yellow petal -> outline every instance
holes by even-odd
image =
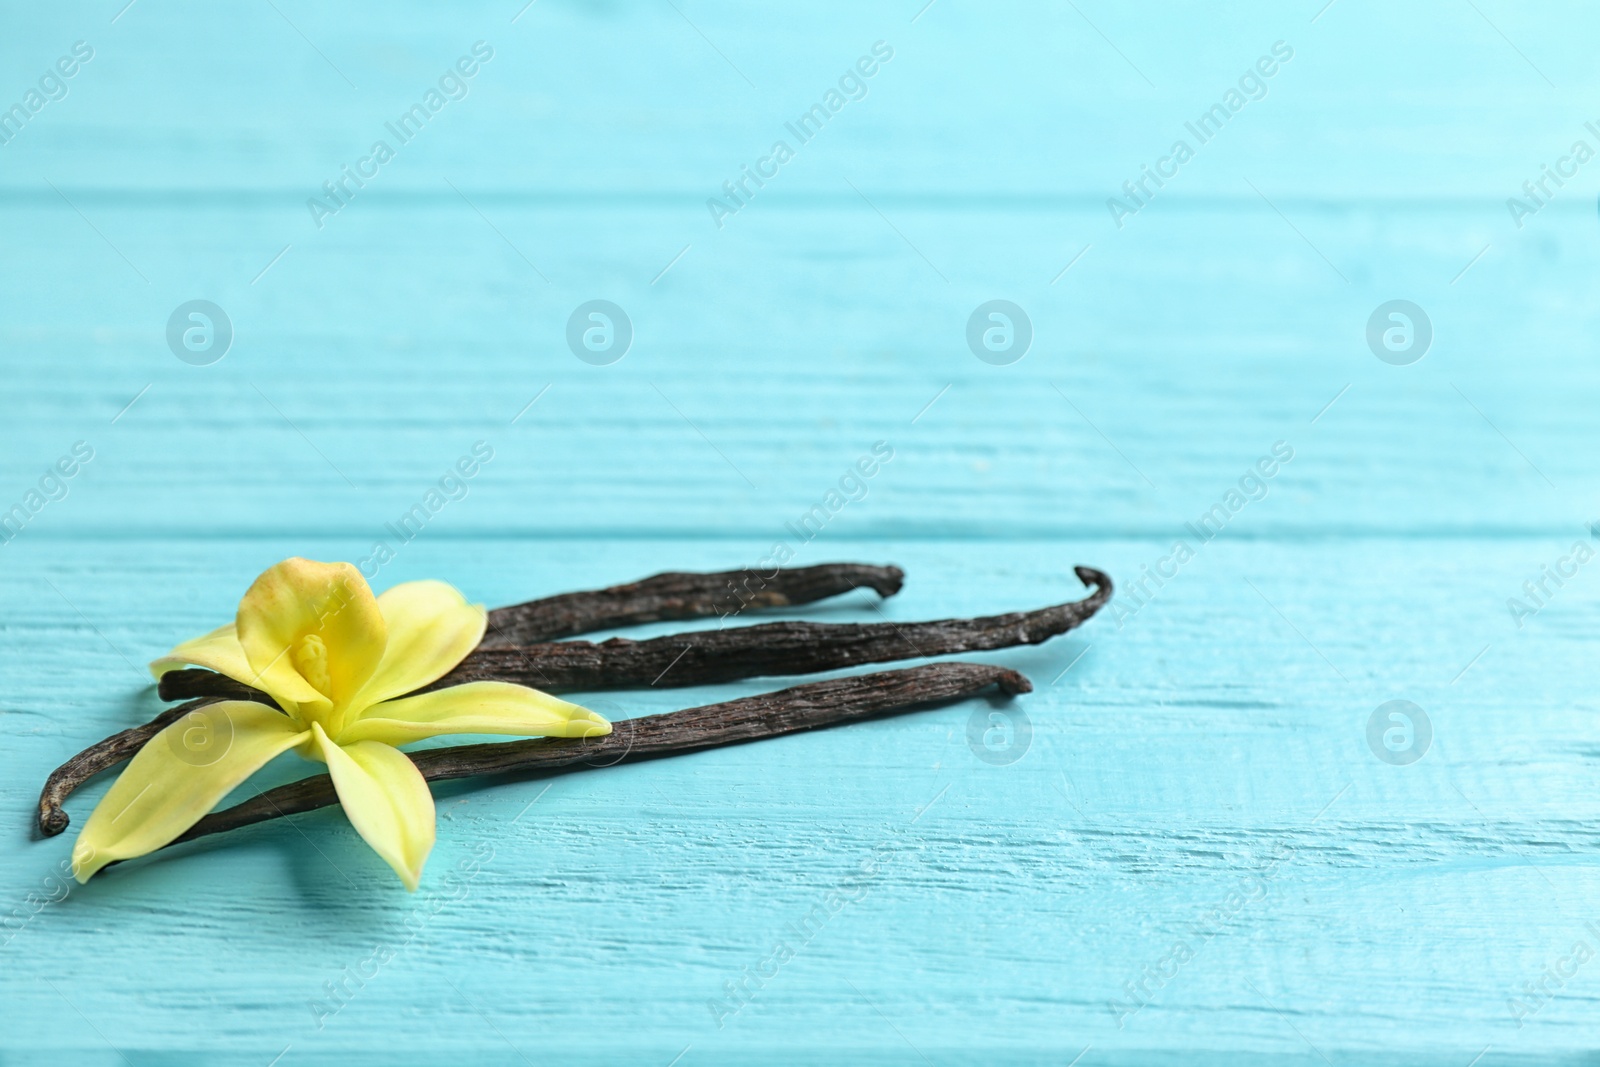
[[[197,666],[216,671],[236,680],[253,685],[254,672],[250,667],[242,645],[238,642],[236,624],[229,623],[207,634],[180,644],[150,664],[151,673],[158,679],[169,671],[187,666]]]
[[[150,740],[134,757],[92,813],[75,843],[72,856],[74,874],[81,883],[111,861],[144,855],[172,841],[199,820],[240,783],[273,758],[309,737],[304,727],[274,709],[254,702],[224,701],[202,707],[171,724]]]
[[[567,737],[603,736],[612,732],[609,722],[596,713],[537,690],[509,683],[488,681],[469,683],[374,705],[359,719],[347,725],[340,736],[341,742],[376,741],[396,745],[444,734],[467,733]]]
[[[350,563],[325,563],[291,557],[269,569],[256,580],[240,603],[237,619],[238,638],[253,671],[260,677],[256,684],[276,697],[315,707],[346,706],[378,668],[386,643],[386,627],[372,592],[358,570]]]
[[[441,581],[427,580],[399,584],[376,598],[387,627],[388,641],[381,662],[354,703],[359,708],[404,695],[437,680],[461,662],[481,641],[487,624],[484,606],[469,604],[455,588]]]
[[[394,869],[408,889],[414,892],[435,839],[435,816],[433,798],[423,777],[411,760],[391,746],[369,740],[340,745],[330,740],[319,724],[311,727],[346,814],[361,837]]]

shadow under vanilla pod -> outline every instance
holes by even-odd
[[[805,674],[869,664],[1038,644],[1080,626],[1112,598],[1112,581],[1104,572],[1079,566],[1074,574],[1093,591],[1082,600],[987,617],[856,624],[777,621],[730,629],[693,631],[645,640],[559,640],[588,632],[659,621],[714,617],[725,604],[727,586],[743,572],[664,573],[641,581],[599,590],[563,594],[489,612],[477,643],[412,691],[367,706],[359,697],[344,710],[280,699],[288,689],[276,675],[258,687],[240,680],[241,671],[168,667],[207,660],[193,649],[233,628],[225,627],[158,660],[161,698],[182,703],[145,724],[113,735],[79,753],[50,775],[39,798],[38,828],[45,837],[60,834],[70,823],[62,805],[76,788],[95,775],[143,754],[152,740],[222,704],[289,718],[285,739],[305,722],[301,751],[314,744],[333,770],[271,789],[232,807],[202,815],[165,839],[128,854],[98,851],[86,876],[112,862],[226,830],[342,803],[360,832],[413,888],[426,853],[397,862],[360,820],[339,748],[377,743],[413,766],[421,782],[502,775],[540,776],[688,753],[878,717],[964,698],[994,686],[1006,697],[1032,691],[1027,677],[996,665],[947,661],[804,684],[769,693],[611,724],[548,693],[711,684],[767,675]],[[750,607],[773,608],[806,604],[866,587],[886,598],[900,590],[904,575],[898,567],[836,563],[778,569],[764,580]],[[484,730],[498,710],[479,700],[470,723],[453,724],[436,709],[473,692],[516,698],[550,720],[536,724],[527,712]],[[289,660],[305,664],[322,684],[306,689],[307,699],[338,688],[329,684],[346,666],[313,633],[294,637]],[[417,736],[465,732],[554,735],[403,753],[389,747]],[[427,845],[432,843],[431,798],[427,806]]]

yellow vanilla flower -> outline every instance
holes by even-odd
[[[255,771],[292,747],[305,758],[326,763],[343,808],[362,837],[414,891],[435,838],[435,809],[429,788],[415,765],[394,746],[438,735],[456,733],[580,737],[609,734],[610,723],[592,712],[533,689],[503,682],[476,682],[405,697],[449,672],[477,646],[486,628],[486,612],[441,581],[402,583],[376,598],[356,568],[347,563],[322,563],[292,557],[258,577],[240,603],[236,622],[185,643],[150,665],[156,676],[187,664],[208,668],[268,693],[283,710],[249,700],[216,702],[168,726],[139,751],[96,808],[74,844],[73,871],[80,883],[111,861],[144,855],[177,838]]]

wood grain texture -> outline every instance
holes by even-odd
[[[1590,161],[1519,228],[1504,203],[1597,123],[1592,10],[1576,4],[1061,5],[807,5],[750,11],[725,2],[408,5],[379,15],[289,1],[239,7],[141,3],[19,7],[0,36],[0,103],[10,106],[77,39],[96,55],[0,154],[0,513],[81,439],[95,457],[0,550],[0,917],[0,1059],[9,1062],[294,1064],[424,1062],[1068,1064],[1496,1064],[1586,1062],[1600,1018],[1600,962],[1549,982],[1580,941],[1600,952],[1594,564],[1552,581],[1595,520],[1597,166]],[[1035,678],[1036,692],[752,746],[467,794],[439,787],[439,840],[420,894],[407,896],[336,811],[313,813],[179,849],[58,898],[71,839],[29,835],[38,782],[82,745],[158,713],[144,661],[230,617],[249,579],[283,556],[368,560],[389,545],[374,585],[435,576],[490,604],[683,570],[860,558],[904,565],[906,591],[877,607],[892,621],[983,614],[1078,596],[1073,564],[1105,569],[1119,593],[1094,621],[1055,643],[981,656]],[[496,56],[357,197],[317,230],[304,204],[480,38]],[[721,230],[704,205],[880,38],[896,56]],[[1278,39],[1296,56],[1120,230],[1104,205]],[[963,333],[974,306],[997,297],[1023,305],[1036,333],[1026,358],[1003,368],[974,359]],[[1426,358],[1405,368],[1377,361],[1364,337],[1374,307],[1397,297],[1423,306],[1436,334]],[[226,308],[237,336],[214,366],[179,363],[163,338],[173,308],[200,297]],[[573,308],[601,297],[628,309],[634,346],[611,367],[579,362],[563,338]],[[616,720],[761,692],[781,680],[582,696]],[[1423,707],[1434,736],[1420,761],[1397,766],[1368,745],[1368,720],[1397,698]],[[388,532],[481,440],[494,455],[409,542]],[[1209,542],[1188,530],[1281,441],[1295,452]],[[882,623],[865,593],[786,614],[786,618]],[[791,526],[833,491],[848,499],[809,540]],[[857,491],[841,481],[879,441],[894,453]],[[1542,580],[1536,613],[1515,619],[1506,602]],[[104,788],[94,782],[68,804],[76,822]],[[305,773],[286,758],[261,786]]]

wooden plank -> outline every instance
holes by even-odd
[[[968,723],[1006,707],[981,701],[856,728],[539,784],[440,792],[441,842],[428,870],[433,891],[458,893],[318,1031],[322,984],[404,937],[404,922],[434,907],[426,895],[408,899],[336,814],[251,831],[118,871],[43,912],[10,941],[14,976],[45,969],[118,1045],[232,1050],[290,1044],[310,1058],[363,1047],[378,1033],[432,1050],[497,1045],[477,1011],[520,1048],[580,1057],[592,1044],[595,999],[636,1020],[636,1030],[606,1037],[607,1055],[670,1057],[688,1043],[709,1060],[845,1046],[908,1055],[880,1010],[930,1058],[985,1054],[1022,1063],[1083,1048],[1138,1058],[1200,1045],[1295,1061],[1311,1042],[1333,1057],[1399,1063],[1445,1049],[1467,1061],[1485,1046],[1549,1057],[1583,1045],[1592,1004],[1581,973],[1518,1030],[1507,1002],[1587,934],[1595,878],[1581,857],[1596,846],[1586,672],[1563,668],[1578,651],[1573,636],[1600,601],[1580,578],[1518,632],[1490,575],[1513,573],[1543,545],[1406,539],[1283,545],[1218,539],[1120,628],[1109,613],[1063,642],[996,657],[1031,673],[1039,691],[1019,701],[1034,733],[1024,756],[1007,766],[981,761],[967,742]],[[79,744],[149,710],[118,650],[134,661],[215,620],[228,582],[284,548],[268,541],[96,544],[97,570],[83,567],[78,544],[53,545],[36,575],[8,575],[7,603],[26,605],[3,658],[15,767],[4,795],[20,829],[44,771]],[[907,566],[907,590],[882,609],[893,619],[1007,607],[1067,592],[1066,564],[1081,558],[1129,575],[1166,548],[1154,541],[880,543],[829,539],[830,555],[879,555]],[[395,566],[395,579],[438,573],[497,601],[637,573],[651,561],[713,566],[726,547],[693,542],[556,542],[536,553],[521,541],[429,539]],[[1388,699],[1416,700],[1434,724],[1430,751],[1408,767],[1379,761],[1365,739],[1369,714]],[[719,1018],[710,1007],[749,966],[770,970],[772,946],[841,886],[849,897],[742,1010]],[[61,1041],[60,1000],[48,986],[11,980],[16,1048]],[[64,855],[71,837],[29,845],[17,829],[4,892],[18,900]],[[714,698],[698,691],[604,695],[592,703],[621,718]],[[1178,940],[1193,944],[1193,957],[1158,985],[1142,977]],[[1127,982],[1147,982],[1149,1006],[1128,1008]],[[66,700],[43,676],[76,669]],[[812,611],[817,618],[872,615],[851,605]],[[68,1023],[73,1045],[95,1046],[94,1032]],[[202,1003],[216,1028],[194,1034]]]
[[[236,349],[213,367],[187,367],[166,352],[159,330],[185,289],[108,310],[55,304],[128,289],[125,280],[64,298],[60,288],[93,251],[105,270],[128,271],[103,248],[65,250],[52,262],[10,268],[23,302],[59,325],[13,330],[17,384],[0,402],[17,438],[3,465],[13,499],[77,439],[98,450],[74,497],[39,520],[63,534],[338,530],[367,540],[409,508],[478,440],[496,451],[474,494],[439,517],[449,527],[552,536],[586,532],[774,532],[815,504],[879,440],[897,455],[841,518],[862,532],[984,535],[1119,532],[1166,535],[1206,509],[1279,440],[1297,455],[1247,521],[1254,533],[1580,531],[1593,518],[1583,434],[1598,390],[1594,372],[1566,357],[1583,322],[1544,309],[1581,302],[1580,230],[1555,237],[1565,248],[1547,262],[1536,240],[1486,257],[1454,287],[1448,283],[1493,231],[1470,209],[1421,219],[1385,212],[1361,220],[1391,235],[1372,248],[1337,210],[1311,216],[1318,243],[1336,263],[1395,253],[1443,227],[1479,232],[1407,257],[1428,285],[1364,284],[1356,296],[1270,211],[1190,214],[1083,261],[1055,288],[1048,280],[1073,253],[1037,248],[1031,282],[1010,292],[1036,320],[1036,349],[1015,366],[990,367],[965,350],[965,317],[996,290],[966,278],[955,296],[866,209],[771,211],[730,258],[682,261],[657,292],[648,283],[685,232],[639,212],[618,231],[658,230],[660,254],[612,248],[609,267],[631,281],[549,293],[482,224],[455,240],[469,220],[448,208],[402,214],[416,245],[388,262],[394,284],[341,293],[324,283],[385,244],[393,213],[351,219],[346,254],[286,259],[253,290],[254,262],[238,264],[228,289],[209,289],[237,321]],[[567,313],[600,291],[635,309],[636,349],[610,368],[582,364],[563,342]],[[1369,312],[1400,291],[1430,307],[1438,340],[1420,364],[1396,368],[1374,358],[1363,337]],[[927,253],[949,264],[999,241],[985,227],[1025,221],[981,211],[957,219],[923,208],[901,218],[919,233],[946,228]],[[98,240],[64,207],[34,216],[28,239],[42,245],[69,223]],[[567,212],[559,244],[577,248],[608,214]],[[1222,244],[1237,247],[1214,277],[1190,280],[1191,264]],[[507,207],[501,221],[521,240],[535,213]],[[466,292],[441,303],[434,272],[456,277]],[[1165,325],[1131,326],[1184,292]],[[797,246],[765,251],[761,226],[795,238]],[[1064,231],[1091,223],[1082,213],[1046,216]],[[889,274],[895,296],[877,296],[874,279]],[[237,216],[219,216],[216,231],[233,234]],[[1502,503],[1485,515],[1480,492]]]
[[[0,151],[0,516],[34,489],[51,496],[0,549],[3,844],[0,1059],[19,1062],[388,1063],[396,1052],[479,1062],[839,1063],[847,1051],[885,1063],[1472,1064],[1582,1062],[1594,1040],[1596,812],[1591,567],[1551,580],[1593,536],[1594,226],[1592,162],[1517,225],[1506,202],[1592,132],[1591,12],[1577,5],[1231,5],[1225,10],[823,5],[761,11],[720,3],[418,7],[382,17],[287,2],[227,9],[118,2],[13,11],[0,41],[0,105],[8,106],[79,39],[96,54]],[[881,608],[893,620],[1021,607],[1076,595],[1073,563],[1106,568],[1122,590],[1103,616],[1063,642],[992,657],[1031,674],[1039,689],[1010,706],[975,701],[877,724],[554,781],[439,790],[440,838],[422,894],[408,897],[333,811],[128,865],[32,915],[72,840],[30,841],[29,816],[44,774],[85,742],[155,713],[142,662],[224,619],[257,571],[288,554],[364,560],[380,540],[396,551],[375,584],[437,576],[492,604],[680,568],[855,557],[907,567],[907,591]],[[306,204],[480,38],[496,53],[321,229]],[[720,229],[706,205],[879,39],[895,56]],[[1279,39],[1295,57],[1120,228],[1106,205]],[[224,307],[237,335],[220,363],[192,367],[167,348],[168,316],[196,297]],[[596,297],[626,308],[636,339],[620,363],[594,367],[568,349],[567,317]],[[967,348],[968,316],[995,297],[1021,304],[1036,334],[1020,363],[991,366]],[[1397,297],[1424,308],[1435,336],[1421,362],[1394,367],[1368,348],[1368,317]],[[1380,758],[1368,722],[1392,699],[1422,707],[1433,737],[1416,763]],[[410,541],[390,530],[481,440],[494,455]],[[758,690],[763,684],[594,696],[588,703],[618,719]],[[1015,708],[1027,712],[1032,741],[1012,764],[987,749]],[[80,440],[95,456],[60,487],[39,479]],[[881,440],[894,456],[857,489],[841,479]],[[863,602],[808,608],[808,619],[878,618]],[[1279,441],[1295,451],[1269,478],[1240,483]]]

